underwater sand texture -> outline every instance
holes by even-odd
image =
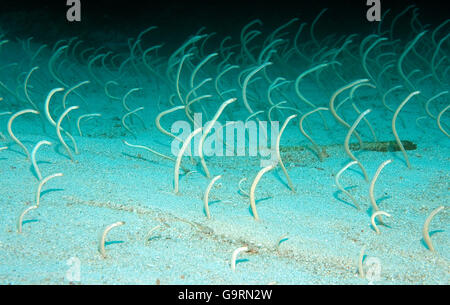
[[[443,131],[450,130],[449,112],[442,112],[449,103],[448,93],[428,101],[449,88],[448,60],[449,49],[448,28],[411,31],[410,36],[391,38],[386,29],[371,38],[368,32],[353,38],[321,35],[321,39],[298,34],[300,22],[286,20],[288,26],[264,32],[257,21],[244,30],[245,42],[236,37],[222,45],[208,40],[210,32],[197,33],[197,38],[183,47],[188,37],[166,56],[150,50],[161,42],[153,41],[150,32],[141,37],[133,37],[132,51],[118,54],[112,49],[87,50],[76,38],[45,47],[28,39],[15,39],[0,31],[0,108],[0,133],[0,147],[8,147],[0,152],[0,284],[402,284],[450,284],[449,201],[450,177],[450,141]],[[292,114],[299,115],[288,124],[281,138],[280,154],[295,188],[293,193],[280,166],[265,174],[256,187],[256,205],[260,220],[255,222],[247,193],[261,166],[261,156],[207,156],[205,160],[212,177],[222,175],[212,188],[208,198],[211,219],[207,219],[202,200],[210,179],[206,178],[198,157],[182,157],[182,164],[189,172],[180,171],[179,194],[174,194],[174,162],[146,151],[124,145],[123,141],[148,147],[174,158],[171,149],[172,139],[155,128],[155,118],[161,112],[187,103],[184,99],[190,90],[207,78],[213,78],[193,92],[191,98],[207,94],[212,97],[192,104],[192,113],[203,113],[204,123],[213,116],[225,100],[235,97],[237,101],[227,107],[218,120],[223,124],[228,120],[245,121],[250,114],[244,102],[244,95],[253,111],[264,111],[256,117],[267,122],[270,107],[272,120],[282,123]],[[342,174],[339,182],[359,202],[360,210],[336,186],[334,176],[352,160],[345,151],[344,143],[348,130],[328,110],[308,116],[304,121],[306,132],[317,144],[324,159],[320,161],[315,147],[299,130],[299,118],[316,107],[330,107],[329,102],[335,91],[359,79],[376,87],[363,86],[343,91],[336,99],[337,113],[350,125],[367,109],[373,110],[355,128],[364,143],[360,146],[354,132],[350,140],[350,148],[371,179],[382,162],[392,160],[381,172],[375,184],[374,195],[379,209],[392,215],[384,218],[377,235],[371,223],[370,181],[366,182],[360,168],[356,164]],[[30,160],[8,133],[7,124],[13,114],[25,109],[33,109],[33,102],[42,115],[26,114],[15,119],[12,125],[13,133],[30,152],[39,141],[49,140],[52,146],[41,146],[35,157],[43,177],[63,173],[43,185],[39,207],[25,215],[21,234],[17,232],[17,219],[25,209],[34,205],[39,180]],[[77,155],[67,133],[61,132],[74,158],[73,163],[57,136],[56,129],[45,115],[45,99],[54,88],[65,89],[54,94],[49,103],[49,112],[55,123],[69,106],[80,106],[62,120],[61,127],[73,136],[79,150]],[[410,169],[393,133],[392,124],[395,110],[413,91],[420,91],[398,113],[396,128],[410,163]],[[429,213],[441,206],[446,207],[431,220],[430,233],[435,250],[430,252],[422,236],[422,228]],[[175,121],[189,121],[183,109],[161,118],[161,125],[168,130]],[[105,246],[106,259],[99,252],[99,238],[106,226],[120,221],[125,222],[108,233]],[[235,272],[231,271],[230,262],[233,250],[246,246],[250,250],[239,254]],[[325,62],[329,65],[307,75],[296,84],[300,74]],[[81,114],[102,114],[80,122],[81,137],[75,123]],[[218,92],[213,84],[219,74],[233,65],[239,66],[221,76]],[[358,276],[358,263],[362,247],[365,277]],[[80,279],[72,278],[73,262],[79,262]],[[68,93],[65,108],[62,103],[65,92],[85,81],[91,81]],[[269,87],[284,80],[288,82],[273,89],[267,99]],[[396,86],[403,86],[390,92],[383,105],[383,95]],[[313,106],[307,103],[296,93],[296,88]],[[125,114],[143,108],[123,119]],[[192,75],[201,66],[192,82]],[[215,56],[201,64],[210,55]]]

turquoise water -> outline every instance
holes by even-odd
[[[272,27],[262,19],[247,19],[228,37],[209,28],[199,28],[185,36],[161,37],[161,27],[143,24],[121,42],[86,41],[72,35],[46,42],[38,37],[11,35],[11,27],[0,26],[0,195],[0,284],[426,284],[449,284],[449,112],[449,22],[426,25],[409,9],[394,23],[401,11],[387,13],[381,25],[366,31],[333,32],[333,28],[320,26],[322,18],[334,16],[332,10],[309,16],[308,22],[287,18]],[[206,139],[205,162],[211,177],[207,176],[198,154],[182,156],[179,174],[179,191],[175,192],[175,165],[180,144],[174,137],[184,140],[195,127],[189,118],[201,115],[204,128],[225,101],[237,99],[225,107],[217,121],[223,128],[214,128]],[[226,122],[245,123],[273,122],[279,130],[290,117],[277,148],[288,177],[277,156],[276,134],[258,128],[254,133],[237,129],[235,139],[224,133]],[[335,178],[339,171],[353,160],[344,148],[347,135],[352,156],[358,161],[341,174],[339,182],[354,200],[337,187]],[[422,229],[429,214],[443,206],[428,226],[434,252],[424,240]],[[264,174],[255,186],[255,207],[249,197],[257,172],[272,164],[274,168]],[[380,235],[371,224],[371,216],[378,209],[391,215],[376,222]],[[219,175],[207,199],[210,218],[208,219],[203,197],[212,178]],[[237,256],[235,272],[231,269],[233,250],[248,247]],[[108,232],[103,243],[100,238],[106,227],[117,222],[125,222]],[[177,107],[175,111],[161,117],[162,132],[156,125],[158,114]],[[34,155],[33,150],[41,140],[52,143],[40,146]],[[25,210],[36,205],[39,196],[39,206],[20,217]],[[242,149],[244,156],[237,155],[232,145]],[[370,200],[371,181],[376,207]],[[305,132],[314,144],[300,130],[301,118]],[[31,160],[35,158],[42,180]],[[189,127],[180,134],[176,126]],[[152,149],[127,146],[124,142]],[[348,132],[359,117],[353,133]],[[23,109],[29,112],[13,117]],[[394,120],[398,141],[392,127]],[[357,267],[361,261],[364,274]]]

